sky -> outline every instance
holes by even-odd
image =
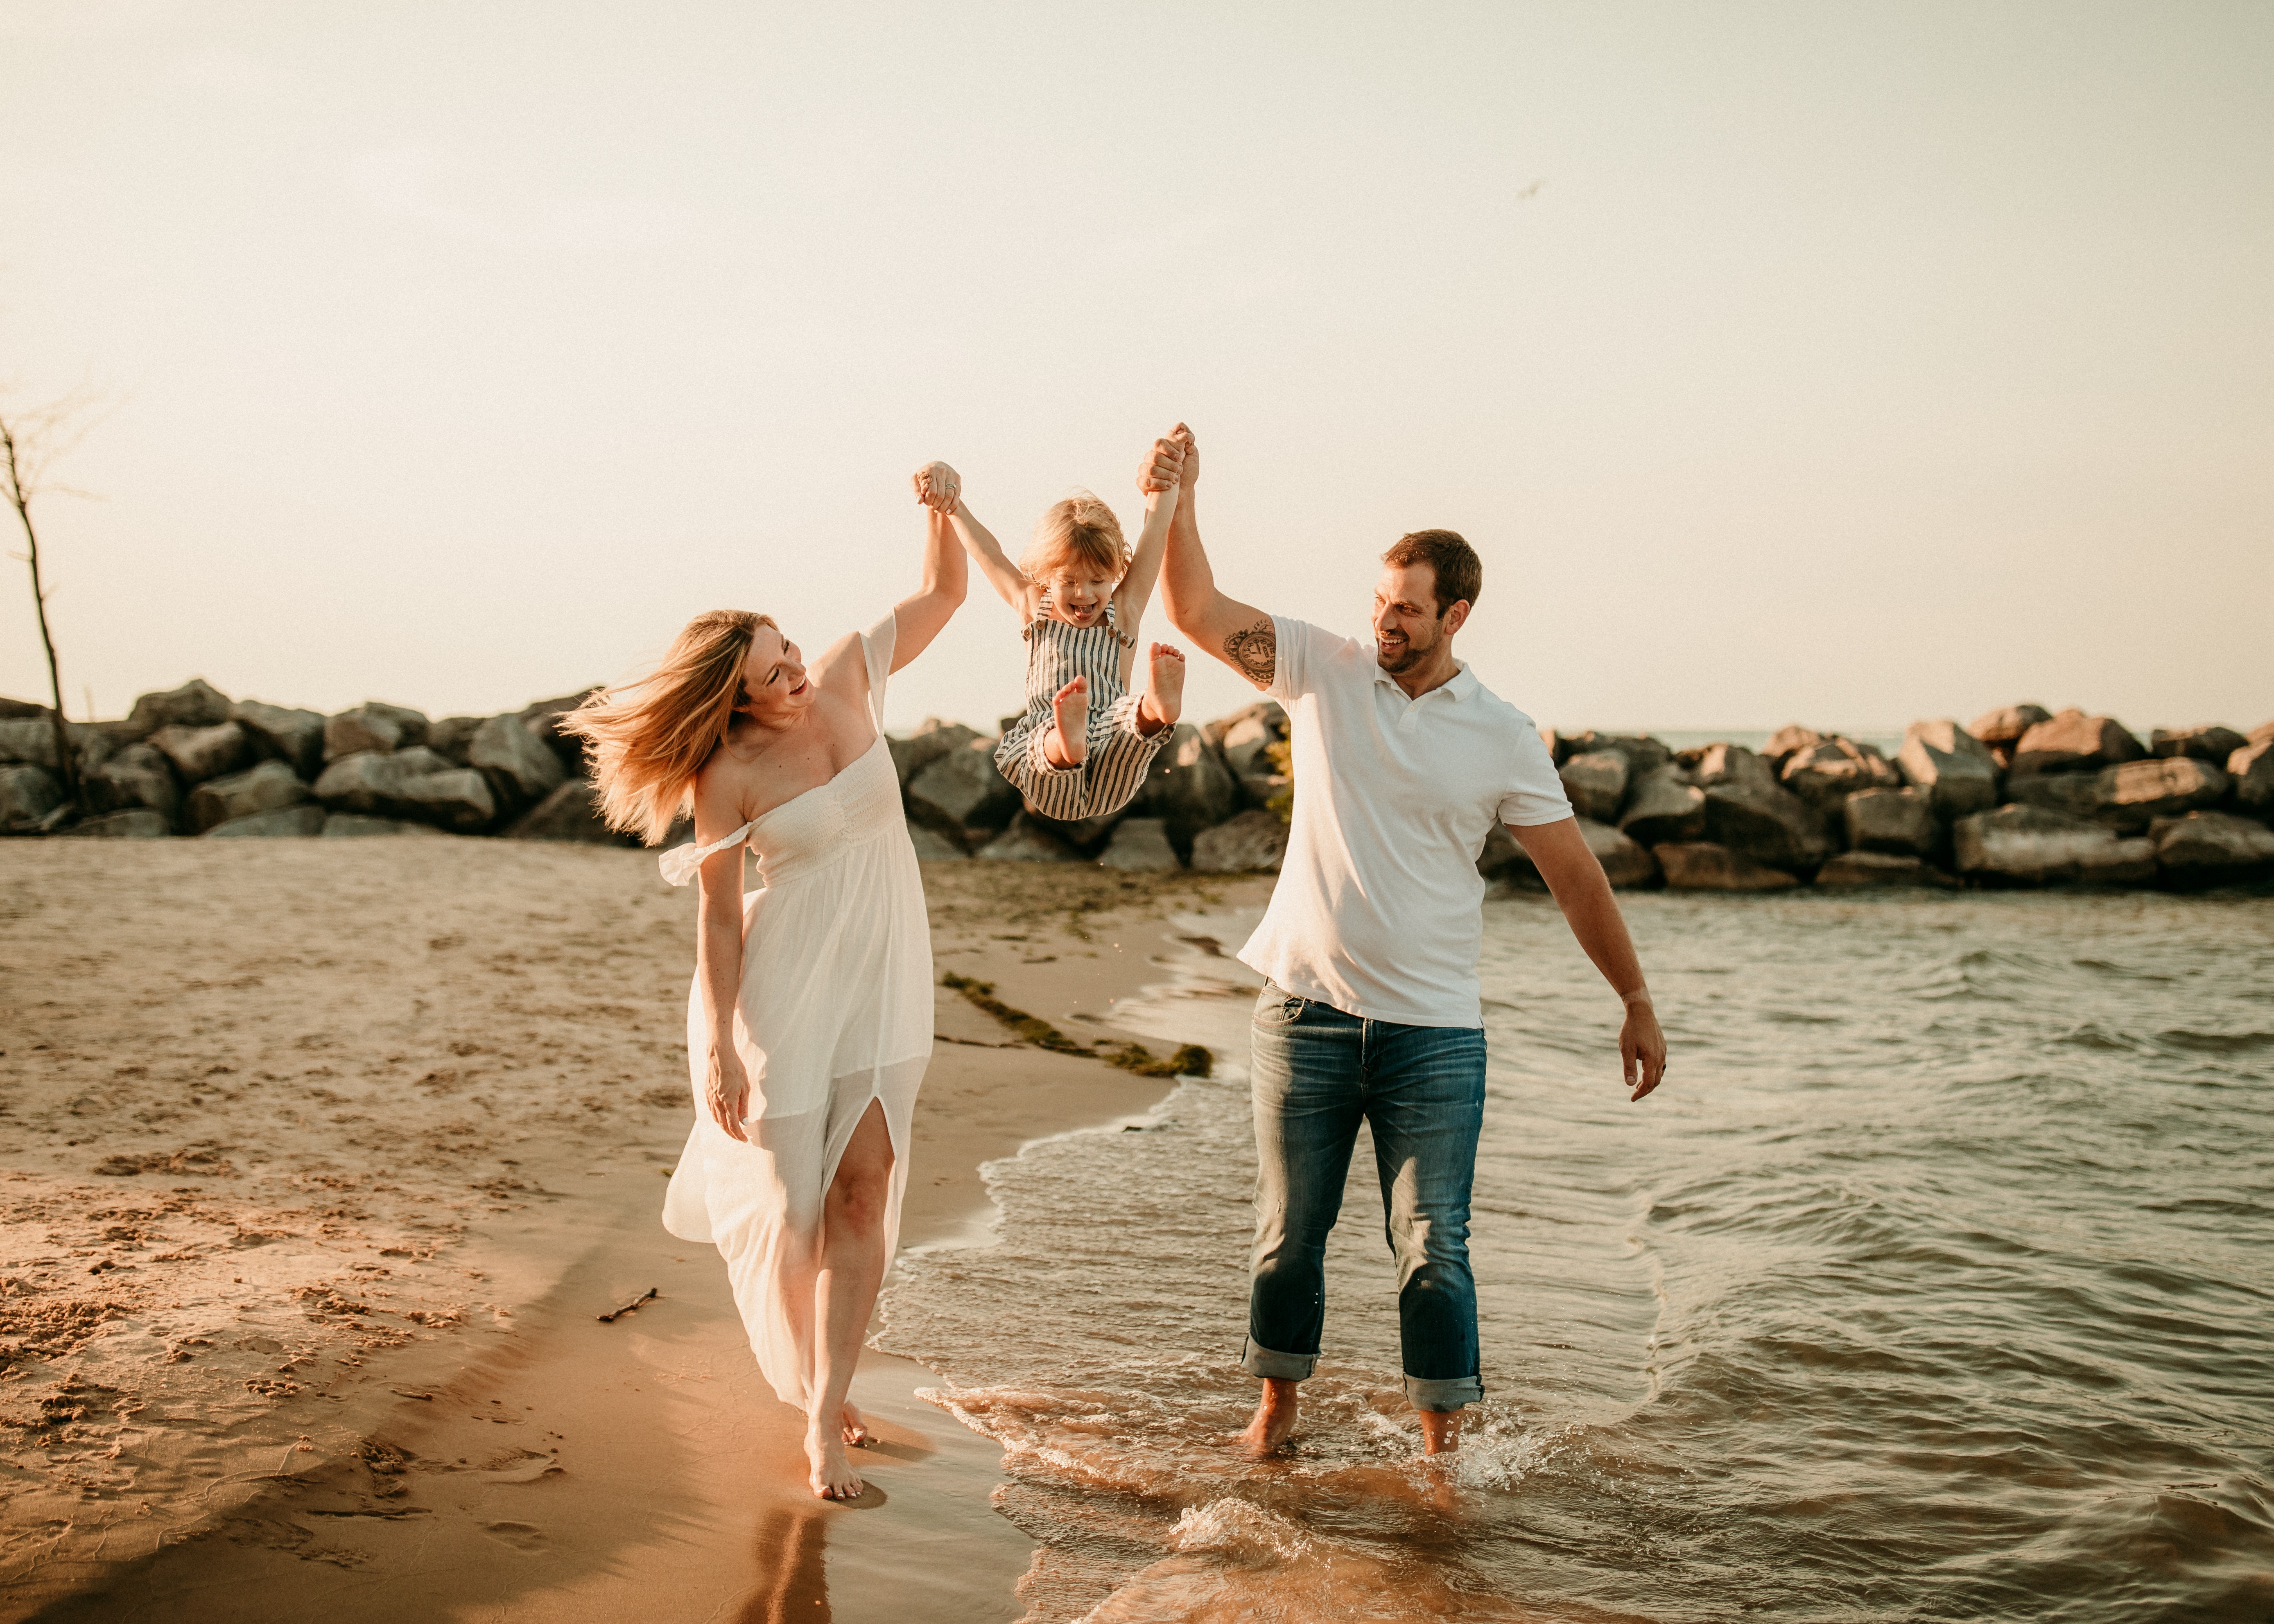
[[[89,401],[35,505],[70,714],[122,715],[135,694],[201,675],[231,695],[334,710],[372,698],[471,715],[636,674],[702,609],[761,609],[813,650],[914,589],[922,529],[907,477],[938,456],[1013,552],[1050,501],[1085,486],[1137,523],[1136,463],[1153,436],[1186,419],[1203,449],[1198,512],[1220,585],[1256,605],[1363,636],[1379,553],[1408,529],[1453,527],[1482,554],[1486,586],[1457,648],[1491,688],[1547,726],[1741,730],[1790,722],[1870,731],[2026,700],[2116,714],[2137,728],[2274,716],[2274,9],[2260,4],[739,5],[159,4],[153,0],[0,0],[0,407]],[[889,691],[892,726],[936,714],[983,726],[1020,706],[1023,650],[1012,613],[975,575],[968,606]],[[24,566],[0,576],[0,694],[47,692]],[[1253,695],[1195,649],[1187,716],[1221,715]]]

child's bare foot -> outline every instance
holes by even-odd
[[[865,1486],[850,1464],[842,1438],[830,1436],[817,1424],[809,1424],[804,1445],[809,1463],[809,1484],[817,1497],[825,1500],[848,1500],[859,1498]]]
[[[858,1447],[866,1446],[870,1440],[871,1435],[859,1410],[848,1401],[842,1406],[842,1440],[847,1446]]]
[[[1173,646],[1155,642],[1149,648],[1149,680],[1148,691],[1139,708],[1140,730],[1149,736],[1176,724],[1181,713],[1181,691],[1186,672],[1185,659],[1180,650]]]
[[[1045,757],[1052,766],[1063,769],[1081,765],[1086,759],[1088,694],[1086,677],[1075,677],[1053,697],[1054,736],[1044,742]]]

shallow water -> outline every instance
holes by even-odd
[[[1544,901],[1488,903],[1484,967],[1493,1059],[1474,1235],[1487,1392],[1449,1473],[1424,1467],[1397,1383],[1394,1288],[1364,1144],[1330,1256],[1328,1348],[1295,1448],[1260,1465],[1224,1449],[1254,1395],[1234,1364],[1242,1336],[1254,1157],[1243,1077],[1182,1085],[1143,1131],[1073,1135],[993,1168],[999,1244],[909,1257],[888,1293],[884,1342],[946,1373],[941,1402],[1007,1447],[1001,1509],[1047,1545],[1026,1590],[1033,1620],[2248,1619],[2274,1615],[2274,900],[2215,897],[2024,895],[1741,898],[1627,898],[1675,1049],[1666,1087],[1632,1106],[1614,1083],[1616,1007]],[[1251,976],[1224,962],[1161,991],[1131,1019],[1243,1060]]]

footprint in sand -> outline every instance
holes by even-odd
[[[481,1525],[484,1531],[492,1537],[518,1550],[531,1552],[542,1549],[546,1544],[546,1536],[540,1529],[529,1523],[512,1521],[503,1521]]]

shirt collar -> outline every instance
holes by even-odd
[[[1449,703],[1460,703],[1477,692],[1481,684],[1468,663],[1457,658],[1456,674],[1445,683],[1420,697],[1425,700],[1438,692],[1449,695]],[[1396,687],[1396,677],[1381,666],[1377,658],[1374,669],[1374,681]],[[1403,690],[1399,689],[1399,696],[1404,699]]]

